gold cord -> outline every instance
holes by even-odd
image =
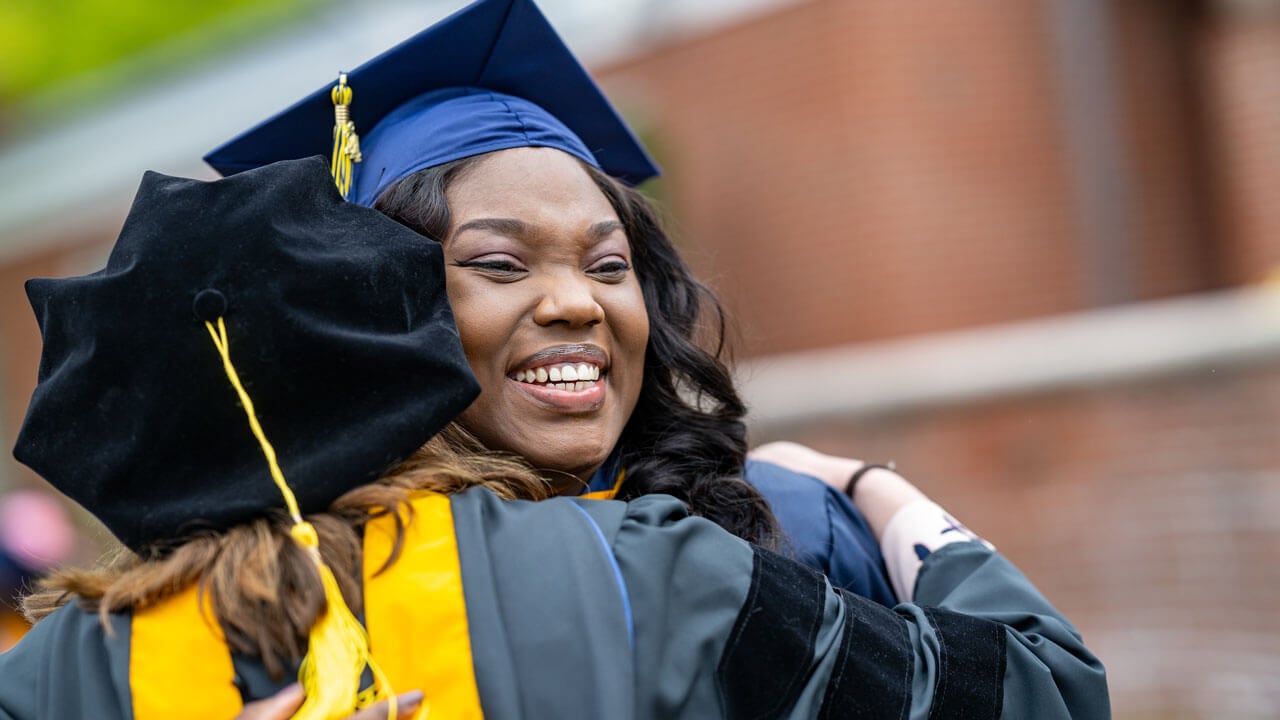
[[[292,720],[336,720],[347,717],[354,708],[366,706],[385,697],[388,702],[388,720],[394,720],[397,714],[396,699],[387,678],[371,656],[367,632],[346,604],[334,575],[320,554],[318,536],[314,527],[303,519],[298,503],[279,466],[275,451],[267,439],[255,412],[253,404],[232,364],[224,318],[218,317],[216,326],[207,320],[205,325],[222,359],[224,369],[244,408],[253,434],[258,441],[267,460],[272,478],[283,496],[293,523],[290,533],[295,542],[305,549],[316,565],[325,594],[326,609],[309,632],[308,651],[299,669],[299,680],[304,690],[305,701]],[[369,667],[374,679],[373,692],[358,690],[364,667]]]

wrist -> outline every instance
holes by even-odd
[[[898,511],[914,501],[927,498],[922,492],[895,471],[881,467],[875,467],[870,469],[862,475],[852,489],[852,499],[854,504],[864,516],[877,540],[881,540],[888,523]]]
[[[895,472],[896,468],[893,460],[886,463],[859,463],[858,467],[850,474],[844,488],[845,494],[852,500],[854,500],[855,492],[855,488],[863,476],[880,470],[884,471]]]

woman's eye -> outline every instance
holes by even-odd
[[[592,274],[604,277],[610,279],[619,279],[625,276],[627,272],[631,270],[631,265],[625,261],[620,259],[609,259],[592,266],[588,271]]]
[[[492,274],[501,275],[514,275],[523,272],[524,268],[513,260],[497,258],[490,259],[480,259],[465,261],[459,261],[455,263],[457,266],[481,270]]]

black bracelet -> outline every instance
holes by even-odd
[[[896,468],[894,463],[891,461],[885,464],[875,463],[864,464],[852,474],[845,490],[845,494],[852,500],[855,486],[864,474],[873,469],[882,469],[896,472]]]

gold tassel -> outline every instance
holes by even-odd
[[[353,97],[353,91],[347,84],[347,75],[340,72],[338,82],[331,91],[331,98],[335,108],[335,119],[331,165],[331,174],[339,191],[344,198],[348,197],[353,179],[353,164],[362,161],[362,155],[359,145],[359,138],[355,130],[354,122],[350,118],[350,107]]]
[[[309,632],[308,651],[299,669],[299,681],[305,693],[305,701],[292,720],[337,720],[348,717],[354,709],[364,707],[384,697],[388,702],[388,720],[397,717],[396,697],[387,678],[371,656],[367,633],[346,604],[333,573],[320,554],[318,536],[313,526],[302,518],[296,497],[288,485],[278,464],[275,452],[265,436],[251,401],[232,364],[224,319],[219,316],[216,327],[206,320],[206,326],[222,358],[224,370],[237,393],[248,418],[251,430],[259,442],[268,463],[271,476],[282,494],[294,523],[290,531],[294,541],[304,548],[315,563],[322,582],[326,603],[324,612]],[[359,692],[361,676],[366,665],[374,677],[372,692]]]
[[[304,704],[294,716],[294,720],[335,720],[349,716],[352,708],[367,706],[384,693],[389,701],[388,719],[394,719],[397,713],[395,695],[390,690],[389,681],[371,657],[367,633],[344,601],[333,573],[320,557],[316,532],[309,523],[303,522],[292,526],[291,534],[296,542],[307,549],[315,561],[322,580],[327,606],[325,612],[310,631],[308,652],[299,669],[299,681],[305,692]],[[360,675],[367,664],[374,677],[375,693],[362,695],[359,691]]]

